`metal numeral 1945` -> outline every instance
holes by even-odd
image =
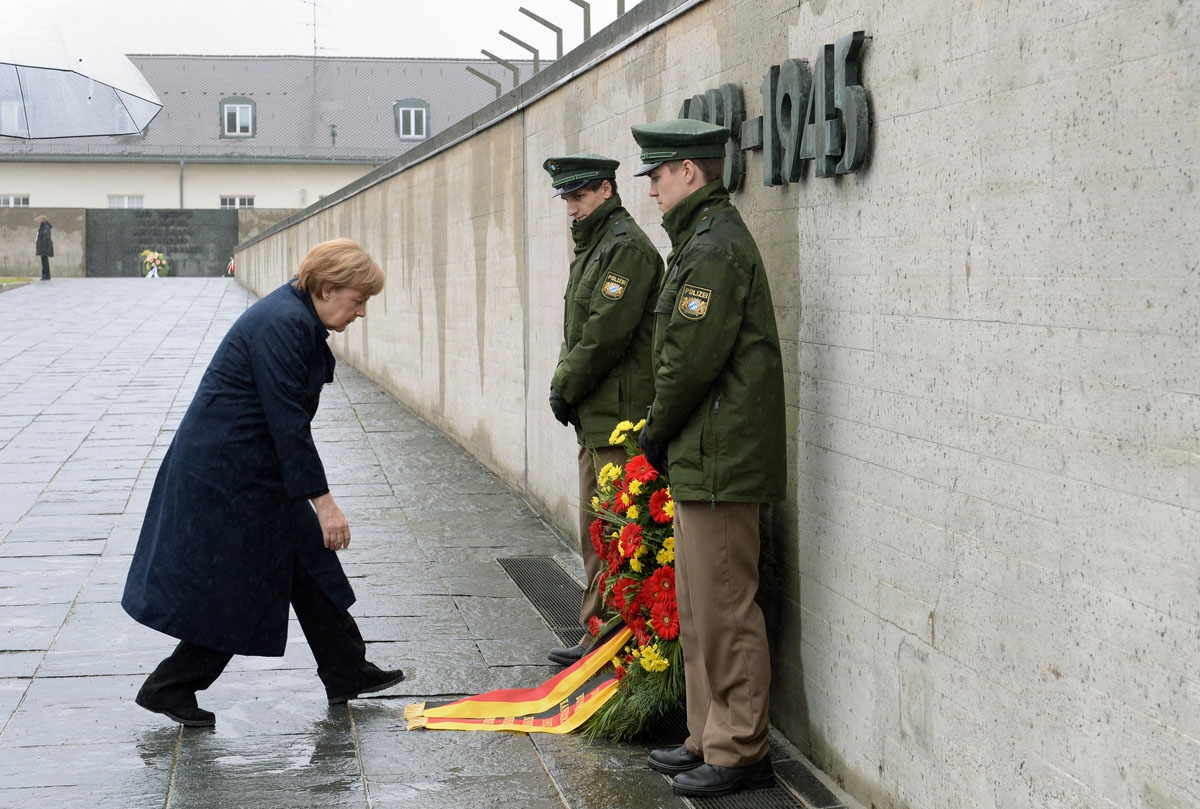
[[[761,85],[764,115],[746,120],[741,88],[730,83],[684,101],[678,117],[698,119],[729,128],[732,134],[726,153],[724,185],[732,192],[741,187],[745,172],[744,151],[763,150],[763,185],[777,186],[802,180],[804,161],[814,161],[816,176],[825,177],[856,172],[865,164],[870,136],[870,118],[866,92],[860,82],[860,59],[868,37],[860,30],[821,47],[811,69],[805,60],[791,59],[769,69]]]

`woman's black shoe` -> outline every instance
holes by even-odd
[[[149,711],[160,714],[186,727],[215,727],[215,717],[213,713],[195,706],[184,705],[165,708],[156,708],[143,701],[140,693],[135,699],[135,703]]]
[[[378,692],[398,684],[405,680],[405,675],[401,669],[388,671],[380,670],[368,676],[358,688],[351,692],[335,696],[328,696],[329,705],[345,704],[348,700],[358,698],[361,694]]]

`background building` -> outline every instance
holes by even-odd
[[[134,55],[130,58],[159,96],[164,108],[140,136],[28,141],[0,138],[0,207],[16,205],[37,208],[301,208],[416,145],[494,99],[495,89],[467,71],[467,66],[512,82],[509,72],[490,60]],[[529,62],[519,68],[532,73]]]
[[[22,274],[29,262],[28,236],[35,214],[46,213],[55,225],[55,275],[83,275],[88,257],[86,218],[79,209],[257,209],[239,217],[235,229],[242,240],[296,209],[312,203],[419,144],[496,98],[496,88],[467,71],[468,67],[511,85],[512,74],[491,60],[137,55],[130,57],[159,96],[164,108],[140,136],[27,140],[0,138],[0,274]],[[126,274],[137,270],[112,266],[93,244],[91,274]],[[144,246],[161,251],[168,246],[159,237],[154,244],[132,244],[125,252],[134,257]],[[106,239],[128,242],[135,237],[112,233],[111,216],[105,219]],[[222,272],[227,257],[203,262],[210,272]],[[515,62],[522,75],[532,74],[532,62]],[[218,253],[229,253],[238,239],[232,236]]]

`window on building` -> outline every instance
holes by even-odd
[[[110,209],[139,208],[143,208],[143,195],[118,195],[110,194],[108,197],[108,206]]]
[[[225,209],[254,208],[254,196],[220,196],[220,208]]]
[[[253,137],[255,133],[255,103],[247,98],[226,98],[221,103],[222,125],[222,137]]]
[[[14,134],[24,129],[23,124],[23,109],[21,103],[15,100],[6,99],[0,101],[0,131]]]
[[[407,99],[394,102],[395,131],[400,138],[406,140],[423,140],[429,136],[428,127],[429,104],[421,99]]]
[[[0,194],[0,207],[29,207],[30,203],[30,196],[18,194]]]

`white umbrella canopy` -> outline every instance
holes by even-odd
[[[65,33],[57,28],[27,28],[15,29],[0,30],[0,136],[30,139],[137,134],[147,126],[162,106],[156,94],[138,70],[125,56],[112,48],[75,33]]]

